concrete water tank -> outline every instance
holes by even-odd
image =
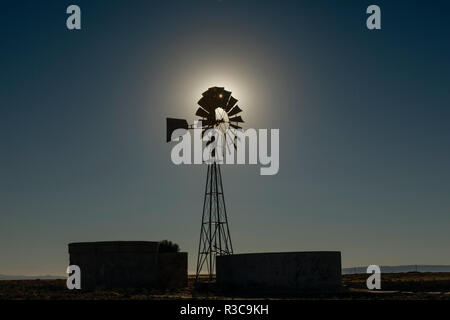
[[[318,252],[292,252],[237,254],[224,256],[218,256],[216,262],[216,276],[218,288],[232,290],[251,291],[272,293],[277,292],[302,292],[311,290],[318,291],[330,291],[335,290],[341,287],[341,253],[334,251],[322,251]]]
[[[172,288],[183,287],[187,285],[187,253],[159,253],[158,248],[159,242],[141,241],[109,241],[105,242],[91,242],[73,243],[69,244],[70,264],[79,266],[81,270],[81,289],[93,289],[97,287],[114,288],[136,288],[140,287],[151,288],[157,287]]]

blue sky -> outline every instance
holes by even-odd
[[[280,172],[274,176],[259,176],[259,166],[225,166],[222,171],[234,251],[239,252],[341,250],[344,265],[450,264],[450,150],[450,83],[449,4],[445,1],[152,1],[3,1],[1,4],[0,98],[0,274],[63,274],[68,263],[67,244],[75,241],[171,239],[188,252],[191,272],[195,267],[206,168],[202,166],[174,166],[170,160],[171,145],[165,143],[165,117],[184,117],[193,121],[197,98],[210,86],[225,86],[240,102],[247,128],[280,128]],[[377,3],[382,11],[382,30],[370,31],[365,27],[367,5]],[[65,10],[69,4],[78,4],[82,12],[82,30],[67,31]]]

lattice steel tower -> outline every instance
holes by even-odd
[[[204,266],[208,275],[208,280],[211,281],[215,272],[215,260],[217,255],[226,255],[234,253],[229,229],[222,182],[220,165],[215,163],[208,165],[204,199],[202,219],[198,252],[196,276],[196,282]]]

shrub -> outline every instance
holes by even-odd
[[[174,253],[179,252],[180,249],[178,244],[172,242],[168,240],[164,240],[159,243],[159,252],[161,253],[176,252]]]

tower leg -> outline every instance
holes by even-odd
[[[209,281],[213,280],[215,272],[216,255],[225,255],[232,254],[233,251],[228,222],[223,191],[223,187],[220,166],[219,164],[214,163],[208,165],[204,199],[202,219],[198,252],[196,275],[196,281],[199,281],[199,276],[204,269]]]

